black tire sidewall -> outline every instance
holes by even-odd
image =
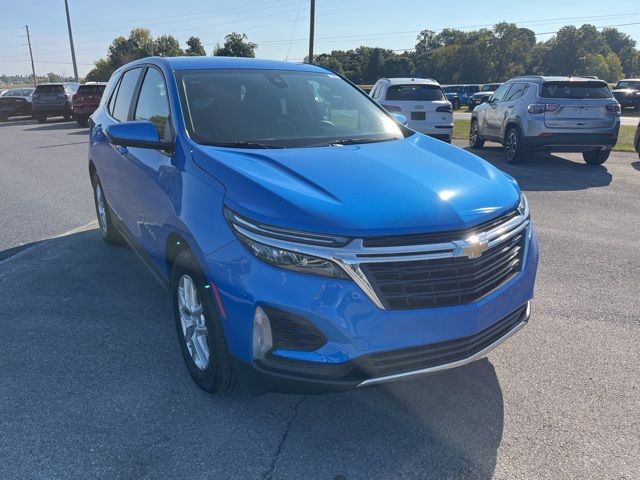
[[[469,144],[471,148],[479,149],[483,147],[484,145],[484,140],[481,139],[479,135],[479,128],[477,118],[476,120],[475,118],[471,120],[470,129],[470,133]],[[476,127],[477,131],[475,143],[471,141],[471,133],[473,130],[474,126]]]
[[[104,241],[109,244],[117,245],[122,243],[122,238],[119,232],[113,223],[109,206],[105,194],[104,189],[96,172],[92,177],[92,181],[94,201],[94,205],[97,219],[98,219],[98,229]],[[97,200],[96,188],[99,183],[100,185],[106,212],[106,232],[100,227],[99,220],[99,214]]]
[[[517,164],[522,162],[525,156],[525,152],[522,144],[520,132],[519,127],[512,126],[507,129],[504,142],[505,148],[505,159],[508,164]],[[516,148],[515,152],[511,158],[509,158],[506,147],[507,143],[512,132],[515,132],[516,138]]]
[[[232,388],[231,370],[227,345],[216,307],[210,289],[206,288],[207,282],[195,258],[188,250],[184,250],[176,257],[171,273],[170,287],[175,326],[179,344],[183,359],[191,377],[200,388],[211,393],[222,393]],[[189,352],[185,341],[179,314],[178,293],[179,281],[183,274],[188,274],[195,283],[202,306],[208,333],[207,340],[209,351],[209,363],[206,369],[200,370],[193,361]]]

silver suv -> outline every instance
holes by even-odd
[[[594,78],[526,76],[511,79],[494,92],[486,103],[481,104],[473,110],[470,129],[469,143],[472,148],[482,148],[486,139],[503,144],[507,162],[516,163],[524,160],[530,151],[582,152],[585,162],[592,164],[601,164],[605,162],[617,140],[620,123],[620,106],[611,93],[605,81]]]

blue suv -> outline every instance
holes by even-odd
[[[538,246],[525,197],[513,179],[473,154],[408,129],[350,82],[321,66],[225,57],[143,58],[115,71],[90,122],[89,167],[101,235],[108,244],[126,241],[170,292],[179,344],[189,372],[197,385],[210,392],[224,392],[240,382],[253,393],[337,391],[408,378],[461,365],[480,358],[527,323],[538,261]]]

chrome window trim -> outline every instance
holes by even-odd
[[[465,238],[444,242],[428,244],[384,247],[364,247],[362,238],[353,239],[343,247],[334,247],[293,242],[268,236],[269,231],[242,217],[231,214],[229,220],[230,225],[237,233],[254,241],[267,245],[329,260],[340,266],[378,308],[385,310],[386,308],[361,268],[361,264],[429,260],[466,256],[470,258],[476,258],[486,251],[525,230],[530,224],[528,203],[525,199],[525,207],[523,211],[500,226]],[[293,238],[302,233],[292,231],[287,235]],[[527,245],[525,245],[525,257],[527,252]],[[308,241],[310,236],[315,234],[303,238]],[[530,230],[526,236],[528,241]],[[476,251],[478,244],[482,246]],[[255,233],[259,231],[266,234]]]

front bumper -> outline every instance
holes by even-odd
[[[339,364],[320,364],[280,358],[273,355],[262,361],[254,361],[251,365],[234,359],[234,368],[242,384],[253,394],[257,395],[269,392],[312,394],[344,391],[397,381],[405,380],[462,366],[482,358],[525,326],[530,319],[530,302],[527,303],[486,329],[474,335],[455,340],[423,346],[364,355],[354,360]]]
[[[476,301],[452,306],[402,310],[378,308],[356,283],[350,280],[334,279],[283,270],[266,264],[256,258],[237,240],[206,256],[207,278],[216,285],[226,317],[222,322],[228,344],[241,382],[252,392],[258,394],[270,391],[315,393],[346,390],[396,378],[383,378],[410,371],[424,373],[457,366],[484,355],[485,344],[464,351],[462,357],[439,359],[433,364],[407,368],[401,365],[395,370],[380,370],[380,357],[417,351],[429,353],[434,347],[475,337],[528,304],[532,297],[538,260],[538,244],[533,227],[529,225],[522,269],[505,283]],[[326,337],[326,343],[312,351],[275,349],[262,361],[254,361],[251,345],[253,318],[257,306],[279,310],[305,319]],[[518,331],[515,325],[494,337],[491,344]]]

